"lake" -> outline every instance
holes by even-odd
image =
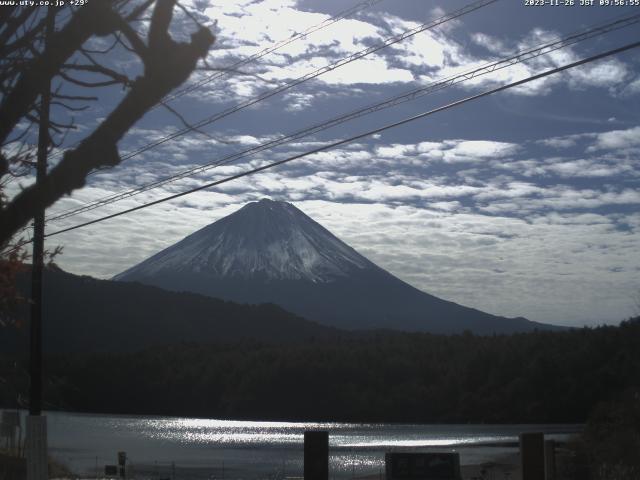
[[[463,465],[477,464],[517,453],[518,433],[542,431],[550,438],[562,441],[581,429],[579,425],[443,425],[268,422],[162,417],[126,416],[47,412],[50,454],[66,465],[74,472],[88,478],[96,478],[96,471],[102,476],[104,465],[117,463],[117,451],[125,451],[133,473],[139,478],[217,478],[277,478],[302,475],[303,431],[310,429],[328,430],[330,437],[330,477],[335,478],[384,474],[384,453],[391,450],[458,451]]]

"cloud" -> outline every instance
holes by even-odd
[[[582,136],[580,135],[568,135],[570,136],[557,137],[553,137],[548,139],[544,139],[539,141],[540,144],[560,149],[562,149],[574,147]]]
[[[481,32],[477,32],[470,35],[473,42],[489,51],[490,53],[497,54],[503,56],[507,55],[509,53],[504,43],[499,39],[491,35],[486,34]]]
[[[286,95],[287,102],[287,106],[285,108],[286,111],[293,112],[300,111],[304,110],[312,105],[313,101],[316,96],[312,94],[294,92]]]
[[[608,59],[569,70],[569,77],[572,85],[578,88],[595,87],[610,87],[617,84],[622,84],[626,83],[629,73],[628,67],[622,61],[615,59]]]
[[[300,203],[301,208],[380,265],[428,292],[491,312],[514,316],[523,311],[530,312],[529,318],[567,324],[587,321],[592,324],[619,320],[612,315],[634,290],[634,269],[638,264],[634,249],[640,246],[639,239],[616,229],[614,218],[601,215],[552,214],[537,217],[535,222],[479,214],[438,212],[434,209],[408,206],[391,206],[380,203],[370,204],[337,204],[320,201],[309,201]],[[625,255],[631,255],[635,259],[617,274],[608,269],[612,265],[626,265]],[[508,301],[518,298],[517,304]]]
[[[613,322],[621,319],[612,315],[634,290],[634,268],[639,268],[637,255],[640,237],[616,228],[619,217],[592,213],[551,213],[535,215],[529,220],[460,211],[458,202],[437,202],[421,207],[406,204],[388,205],[385,200],[341,202],[300,198],[296,205],[379,265],[424,290],[441,297],[498,314],[516,316],[526,311],[530,319],[568,324]],[[103,276],[111,276],[205,225],[232,212],[245,202],[265,196],[266,191],[257,189],[252,193],[229,195],[217,192],[202,192],[181,201],[157,206],[142,215],[121,218],[49,240],[65,243],[65,262],[70,256]],[[640,227],[640,215],[625,216],[625,221]],[[291,194],[286,190],[269,196],[291,201]],[[85,196],[102,195],[106,191],[86,190]],[[106,255],[114,261],[107,263],[98,260]],[[298,190],[309,188],[312,184],[300,184]],[[261,189],[272,181],[263,179]],[[137,246],[123,250],[122,245]],[[65,242],[72,234],[74,242]],[[613,272],[612,266],[621,267]]]
[[[534,195],[542,195],[546,194],[546,189],[545,189],[533,184],[524,182],[510,182],[506,184],[495,184],[490,186],[474,196],[475,199],[480,201],[500,199],[501,198],[512,199],[522,197],[530,197]]]
[[[489,159],[504,158],[515,153],[518,149],[517,145],[512,143],[483,140],[460,140],[456,139],[439,142],[421,142],[417,144],[395,144],[379,147],[375,150],[378,157],[387,158],[398,161],[410,160],[415,164],[423,164],[425,160],[449,163],[470,163],[479,162]]]
[[[359,144],[329,152],[201,192],[124,217],[51,239],[66,245],[61,264],[73,271],[109,277],[249,202],[265,196],[296,202],[303,210],[375,262],[419,288],[440,297],[499,314],[567,324],[620,321],[619,306],[640,268],[640,235],[633,235],[640,227],[639,215],[625,213],[617,208],[640,204],[640,191],[630,187],[584,188],[566,181],[595,165],[557,158],[526,159],[526,145],[488,140],[445,139],[440,141],[385,144],[380,137],[371,144]],[[153,174],[141,165],[127,176],[114,172],[94,176],[89,187],[60,202],[54,209],[67,209],[83,201],[101,197],[141,178],[153,180]],[[143,194],[98,212],[92,212],[56,224],[56,229],[142,203],[202,181],[199,176],[178,185]],[[580,140],[600,147],[598,157],[608,157],[617,147],[634,142],[628,134],[615,131],[583,135]],[[545,173],[526,181],[512,177],[525,162]],[[202,175],[209,181],[249,167],[227,166]],[[315,142],[300,142],[279,154],[305,150]],[[509,175],[495,174],[498,166],[518,165]],[[262,138],[236,135],[233,139],[251,145]],[[207,141],[191,143],[190,148],[200,149]],[[535,144],[553,150],[553,141]],[[259,165],[268,160],[255,158],[250,165]],[[556,183],[536,181],[551,176]],[[101,262],[101,258],[114,258],[113,262]],[[594,213],[605,206],[607,213]]]
[[[627,172],[632,173],[632,166],[623,164],[614,165],[602,163],[592,159],[580,159],[554,163],[550,165],[546,165],[544,169],[547,173],[552,172],[562,177],[609,177],[619,175]]]
[[[631,94],[631,95],[640,93],[640,77],[638,77],[632,81],[627,85],[626,90],[627,88],[626,93]]]
[[[624,150],[634,147],[640,147],[640,126],[622,130],[617,130],[601,133],[596,135],[596,140],[593,146],[588,150],[592,151],[605,149]]]
[[[510,94],[530,96],[546,95],[552,91],[552,87],[563,85],[575,91],[596,88],[607,89],[612,96],[616,96],[620,88],[629,89],[628,81],[632,71],[627,64],[617,59],[605,59],[581,66],[510,89]],[[565,47],[498,71],[489,75],[485,75],[463,83],[468,88],[487,87],[514,82],[560,66],[575,62],[582,57],[576,53],[575,47]],[[508,44],[490,35],[480,32],[474,33],[470,35],[472,41],[494,54],[505,57],[524,51],[530,50],[532,46],[541,45],[562,38],[562,34],[541,28],[534,28],[519,40]],[[478,67],[489,60],[469,59],[466,68]]]
[[[355,144],[320,153],[204,191],[51,239],[66,246],[61,265],[75,272],[109,277],[249,202],[265,196],[297,203],[303,210],[381,266],[429,293],[494,313],[569,324],[619,321],[626,294],[637,288],[639,266],[639,217],[640,127],[622,128],[632,116],[617,107],[623,94],[629,110],[634,112],[630,97],[638,81],[630,62],[610,59],[512,90],[524,109],[538,106],[539,97],[559,88],[571,88],[578,102],[609,94],[613,109],[600,112],[596,131],[580,131],[580,114],[567,110],[571,128],[557,129],[553,118],[545,120],[549,138],[538,138],[515,127],[499,128],[492,117],[481,126],[456,112],[427,138],[422,129],[389,132]],[[362,106],[416,86],[480,66],[501,56],[557,37],[561,33],[534,26],[531,21],[515,36],[502,31],[479,31],[471,15],[443,27],[421,33],[270,100],[205,129],[211,135],[187,135],[149,151],[117,168],[91,176],[87,187],[60,201],[49,210],[53,213],[201,165],[254,146],[357,105]],[[341,21],[243,67],[249,75],[227,75],[183,98],[179,106],[193,122],[274,87],[253,74],[280,85],[418,25],[409,18],[371,12]],[[265,47],[330,18],[324,13],[301,10],[294,0],[212,2],[202,13],[217,22],[218,43],[207,60],[215,67],[226,66],[261,51]],[[225,165],[50,226],[53,230],[128,208],[298,154],[352,134],[351,125],[346,125]],[[515,80],[581,58],[576,46],[460,84],[461,89],[476,91]],[[121,144],[128,151],[182,127],[165,127],[167,115],[158,108],[142,121]],[[354,122],[359,127],[407,113],[416,105],[407,103],[395,111]],[[460,91],[453,89],[434,95],[436,102]],[[211,75],[202,71],[194,81]],[[605,122],[614,114],[616,123]]]
[[[221,45],[225,47],[224,51],[216,50],[212,59],[220,61],[220,55],[248,56],[257,52],[254,46],[274,43],[289,38],[306,29],[330,19],[328,15],[298,10],[292,2],[263,1],[240,5],[215,5],[205,11],[208,16],[219,20]],[[377,25],[357,19],[347,18],[334,25],[317,30],[307,37],[288,43],[266,57],[257,68],[262,77],[272,80],[284,81],[299,77],[333,63],[368,47],[372,41],[378,43],[384,40],[384,34]],[[413,81],[413,76],[409,70],[390,66],[386,58],[378,55],[372,55],[320,76],[321,81],[329,85],[349,85],[361,83],[372,84]],[[235,82],[235,93],[239,96],[251,95],[260,85],[255,79],[246,78],[241,82]],[[269,27],[265,35],[264,25]]]
[[[518,146],[512,143],[480,140],[474,140],[472,141],[459,141],[452,145],[450,149],[444,151],[443,159],[447,162],[468,162],[479,161],[488,158],[501,158],[506,157],[514,153],[518,150]]]

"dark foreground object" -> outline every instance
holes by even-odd
[[[304,434],[304,480],[328,480],[329,472],[329,435],[327,431],[306,431]]]
[[[522,471],[522,480],[545,480],[544,445],[544,437],[543,433],[524,433],[520,435],[520,444]]]
[[[26,459],[19,457],[6,455],[0,453],[0,478],[4,480],[24,480],[26,477]]]
[[[394,452],[385,454],[385,460],[386,480],[461,480],[460,467],[460,459],[458,453],[442,453]]]
[[[304,341],[310,338],[327,338],[337,334],[337,330],[308,321],[286,311],[275,305],[243,305],[191,293],[171,292],[142,284],[114,282],[76,275],[50,268],[44,272],[43,313],[43,347],[45,354],[63,354],[83,352],[129,352],[160,345],[196,342],[203,344],[219,344],[251,339],[271,343]],[[24,353],[28,347],[28,329],[24,328],[2,329],[0,337],[0,353]],[[23,295],[28,295],[28,275],[20,277]],[[22,318],[28,318],[26,310]]]

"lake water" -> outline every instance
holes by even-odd
[[[65,464],[74,472],[88,478],[94,478],[97,472],[103,472],[105,464],[117,464],[117,451],[125,451],[133,471],[138,478],[214,478],[275,478],[302,475],[303,432],[310,429],[328,430],[330,441],[330,476],[334,478],[382,474],[384,470],[384,453],[392,450],[459,451],[462,464],[477,464],[517,452],[518,433],[540,431],[557,440],[566,440],[570,434],[581,429],[575,425],[420,425],[269,422],[162,417],[122,416],[47,412],[50,454]]]

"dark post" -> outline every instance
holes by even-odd
[[[41,318],[42,310],[42,281],[44,242],[44,209],[38,209],[34,215],[34,221],[32,281],[30,320],[30,387],[29,410],[30,415],[40,415],[42,406],[42,322]],[[47,155],[49,140],[50,89],[51,85],[50,78],[45,84],[41,97],[36,173],[36,183],[40,183],[45,179],[47,168]],[[50,37],[54,28],[55,13],[52,6],[47,11],[47,19],[45,45],[48,46]]]
[[[520,445],[522,476],[522,480],[545,480],[544,440],[544,435],[541,433],[524,433],[520,435]]]
[[[305,431],[304,436],[304,480],[328,480],[329,466],[328,431]]]
[[[119,451],[117,455],[118,457],[119,476],[124,479],[125,477],[126,479],[126,465],[127,457],[126,452],[122,451]]]
[[[42,275],[44,259],[44,209],[40,209],[34,213],[34,223],[32,281],[30,320],[30,367],[29,415],[27,419],[27,432],[26,436],[27,446],[27,480],[46,480],[48,476],[47,455],[47,438],[46,417],[41,416],[42,406],[42,296]],[[41,183],[46,176],[49,139],[49,121],[51,78],[45,81],[40,97],[40,110],[36,175],[36,182]],[[44,55],[47,55],[50,44],[50,39],[55,29],[55,7],[47,7],[45,33],[45,44]]]
[[[556,473],[555,450],[555,440],[546,440],[544,443],[545,472],[545,480],[556,480]]]

